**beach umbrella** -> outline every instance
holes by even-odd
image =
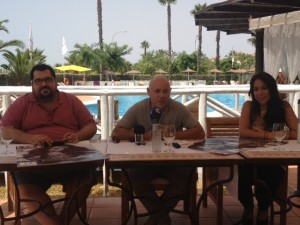
[[[216,68],[209,70],[210,73],[214,73],[215,75],[215,80],[217,80],[217,74],[223,73],[223,72]]]
[[[240,74],[241,75],[240,78],[240,82],[243,83],[242,75],[244,74],[248,74],[248,70],[244,69],[235,69],[237,70],[232,69],[228,71],[227,72],[235,74]]]
[[[251,74],[255,74],[255,68],[249,68],[251,69],[247,70],[247,73]]]
[[[55,67],[55,69],[63,72],[69,71],[72,72],[87,72],[92,70],[92,69],[80,66],[74,65],[67,65],[63,66]],[[72,77],[72,85],[73,83],[73,75]],[[85,73],[84,75],[84,81],[85,79]],[[64,77],[65,79],[65,74]]]
[[[115,72],[108,70],[104,70],[102,74],[108,77],[108,79],[109,77],[111,81],[112,80],[112,76],[115,75]]]
[[[229,69],[231,70],[226,71],[226,73],[235,73],[235,70],[233,69]]]
[[[232,71],[234,72],[232,73],[239,74],[245,74],[249,72],[245,69],[237,69]]]
[[[155,73],[156,74],[162,75],[163,74],[167,74],[167,72],[162,69],[158,69],[160,70],[156,70]]]
[[[236,73],[235,72],[235,70],[233,69],[231,69],[225,72],[231,74],[231,83],[233,79],[232,77],[232,74]],[[234,83],[236,82],[234,81],[233,81]]]
[[[189,81],[189,74],[192,73],[196,73],[196,71],[191,69],[188,67],[187,68],[187,69],[181,72],[186,73],[187,73],[188,77],[188,83]]]
[[[218,69],[214,68],[216,69],[212,69],[208,71],[211,73],[213,73],[217,74],[224,73]]]
[[[141,72],[137,70],[133,69],[132,70],[125,72],[125,74],[132,75],[133,76],[133,80],[134,82],[134,77],[135,75],[140,74],[141,74]]]
[[[66,71],[84,72],[91,71],[92,69],[80,66],[74,65],[64,65],[66,66],[55,67],[56,70],[57,68],[57,70],[65,72]]]

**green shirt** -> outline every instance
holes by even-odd
[[[171,98],[169,103],[165,110],[163,110],[160,120],[158,122],[163,125],[168,124],[174,124],[177,130],[181,130],[184,128],[189,129],[196,126],[198,124],[198,120],[192,115],[188,108],[186,108],[183,104],[172,99]],[[137,125],[143,125],[146,131],[152,130],[152,123],[150,117],[150,113],[152,110],[150,101],[149,97],[137,103],[130,108],[128,110],[122,118],[117,124],[127,129],[133,128]]]

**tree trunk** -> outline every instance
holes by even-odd
[[[199,25],[198,30],[198,46],[197,61],[197,75],[201,74],[200,73],[201,58],[202,56],[202,26]]]
[[[98,23],[98,30],[99,42],[99,46],[100,50],[103,50],[103,34],[102,17],[102,0],[97,0],[97,7]],[[99,78],[100,82],[102,79],[102,73],[104,69],[102,67],[101,61],[99,64],[99,72],[100,70]]]
[[[216,52],[216,68],[219,69],[220,69],[220,32],[221,31],[217,30],[216,39],[216,45],[217,43]],[[215,75],[217,76],[217,79],[215,80],[219,80],[219,74]]]
[[[99,43],[100,49],[103,50],[103,31],[102,26],[103,28],[102,23],[102,2],[101,0],[97,0],[97,5],[98,21],[98,27]]]
[[[167,7],[168,21],[168,69],[169,77],[171,73],[171,65],[172,55],[171,38],[171,6],[169,2]],[[170,76],[169,78],[170,80]]]

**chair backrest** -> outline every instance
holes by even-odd
[[[206,137],[210,138],[211,137],[239,137],[239,117],[206,117],[206,127],[207,125]]]

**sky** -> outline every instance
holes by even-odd
[[[0,16],[0,20],[8,19],[9,23],[5,24],[10,33],[1,32],[0,40],[5,41],[15,39],[22,40],[28,48],[30,26],[32,27],[33,47],[43,50],[47,58],[47,63],[53,66],[57,63],[62,64],[66,63],[62,54],[62,39],[65,38],[67,48],[70,52],[76,43],[89,45],[98,42],[97,0],[1,0]],[[140,45],[145,40],[149,42],[150,46],[149,50],[168,49],[167,24],[167,7],[160,4],[158,0],[102,0],[103,20],[103,38],[105,43],[116,42],[120,45],[126,44],[133,49],[130,55],[125,58],[132,63],[136,63],[144,52]],[[195,24],[194,18],[190,13],[196,4],[211,4],[224,1],[225,0],[177,0],[176,4],[171,6],[172,13],[171,17],[172,33],[172,51],[179,52],[185,51],[189,54],[193,52],[197,47],[196,39],[198,28]],[[255,50],[247,41],[251,36],[247,34],[228,35],[221,31],[220,51],[221,57],[225,57],[231,50],[240,51],[253,54]],[[202,51],[209,57],[215,57],[216,53],[216,31],[208,31],[203,27],[203,32]],[[0,54],[0,65],[6,62]]]

